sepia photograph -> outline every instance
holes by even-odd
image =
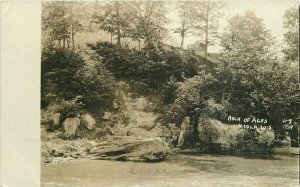
[[[299,130],[300,108],[299,59],[299,1],[243,0],[217,1],[213,0],[169,1],[41,1],[40,113],[40,141],[41,171],[40,182],[42,187],[224,187],[299,187]]]

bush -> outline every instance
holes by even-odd
[[[61,111],[65,113],[67,117],[77,109],[77,106],[70,105],[65,103],[70,102],[76,98],[80,98],[81,108],[90,112],[97,112],[106,108],[110,108],[113,100],[115,97],[115,80],[111,74],[104,66],[94,53],[87,51],[74,52],[67,49],[57,49],[49,48],[43,50],[42,57],[42,99],[42,107],[46,107],[48,103],[63,101]],[[52,99],[48,99],[50,95]]]
[[[216,95],[217,100],[221,100],[227,102],[226,109],[230,115],[237,116],[253,116],[260,118],[268,119],[268,122],[277,132],[282,133],[282,128],[283,124],[280,122],[284,119],[290,119],[297,120],[300,110],[299,87],[297,81],[297,68],[287,63],[283,63],[274,61],[272,62],[267,62],[256,64],[255,65],[242,63],[232,64],[227,64],[221,61],[218,65],[216,77],[218,81],[216,86],[220,88]]]
[[[176,98],[174,102],[167,107],[164,116],[164,120],[166,124],[170,123],[174,123],[179,126],[185,116],[189,116],[196,124],[200,113],[204,113],[209,106],[207,102],[213,95],[213,86],[216,81],[213,76],[209,74],[205,74],[205,72],[201,72],[199,76],[196,76],[192,78],[187,79],[177,87],[179,88],[176,91]]]
[[[173,48],[174,49],[168,50],[163,49],[157,50],[146,50],[138,51],[134,49],[123,48],[119,48],[114,45],[108,43],[102,42],[94,44],[87,44],[93,50],[100,56],[101,56],[106,67],[114,74],[117,79],[128,80],[141,83],[138,85],[143,85],[149,88],[153,90],[162,90],[166,86],[168,81],[169,81],[170,77],[174,77],[178,81],[183,81],[184,77],[188,78],[198,74],[201,66],[201,60],[189,52]]]
[[[58,103],[58,107],[57,107],[55,112],[61,114],[61,119],[65,120],[64,119],[73,117],[77,117],[78,114],[82,113],[84,105],[83,104],[80,100],[83,98],[79,96],[74,99],[69,101],[67,101],[63,100]]]

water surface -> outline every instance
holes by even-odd
[[[265,159],[259,158],[250,158],[244,157],[204,154],[206,155],[173,155],[168,157],[165,161],[157,163],[124,162],[116,161],[94,160],[78,160],[55,164],[42,165],[42,186],[47,187],[118,187],[137,187],[141,186],[150,187],[193,187],[222,187],[226,186],[235,187],[248,187],[252,186],[269,187],[294,187],[299,186],[299,157],[279,156]]]

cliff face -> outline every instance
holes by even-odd
[[[251,152],[263,152],[267,153],[269,149],[271,144],[275,138],[274,131],[267,129],[256,129],[252,131],[245,129],[240,125],[231,125],[225,124],[217,120],[208,118],[200,118],[198,126],[199,138],[201,142],[202,146],[209,150],[220,151],[224,150],[225,151],[235,151],[237,152],[241,151],[246,152],[250,151]]]
[[[153,112],[154,104],[149,101],[149,99],[143,96],[133,96],[133,93],[128,89],[128,85],[124,82],[120,81],[117,86],[117,94],[119,98],[113,104],[111,111],[105,111],[100,122],[93,119],[100,117],[89,114],[79,115],[73,118],[68,118],[61,120],[56,119],[55,124],[50,116],[57,116],[60,114],[43,112],[43,119],[48,115],[49,121],[45,120],[42,123],[48,123],[47,127],[55,125],[56,130],[48,133],[43,127],[42,140],[42,150],[43,162],[53,162],[81,158],[97,159],[118,160],[143,161],[155,161],[164,159],[166,155],[170,152],[169,145],[166,140],[172,135],[168,128],[162,126],[157,120],[159,114]],[[76,123],[70,123],[73,119]],[[70,136],[70,129],[73,130]]]

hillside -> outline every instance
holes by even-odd
[[[85,32],[77,33],[74,38],[75,38],[75,46],[77,46],[77,48],[85,48],[87,43],[91,43],[94,44],[97,42],[111,42],[111,38],[110,34],[104,31],[99,31],[101,32]],[[210,73],[214,73],[214,70],[215,66],[218,62],[218,54],[216,53],[209,53],[207,59],[204,58],[204,52],[202,51],[196,51],[195,56],[196,54],[198,59],[203,63],[199,65],[201,65],[203,69],[204,70]],[[124,38],[123,40],[122,38],[123,45],[126,44],[130,49],[134,48],[138,50],[139,46],[137,41],[133,41],[132,39],[128,38]],[[163,44],[163,49],[169,51],[173,50],[171,49],[175,49],[177,50],[182,52],[180,53],[186,53],[188,50],[180,48],[181,47],[175,47],[165,44]],[[113,43],[116,43],[116,36],[113,36]],[[144,46],[143,42],[141,42],[141,48],[145,47]]]

